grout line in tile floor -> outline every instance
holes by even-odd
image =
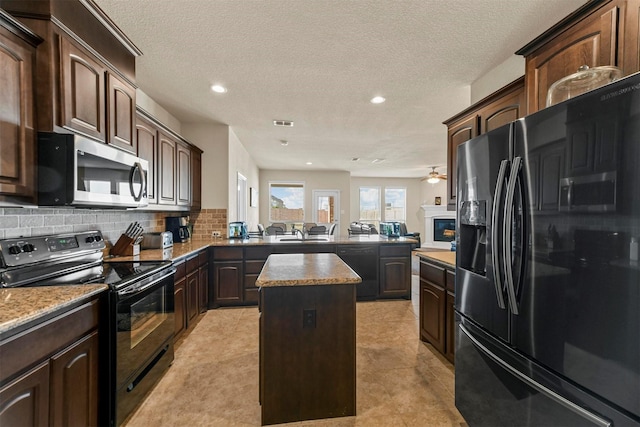
[[[413,275],[412,280],[412,300],[358,302],[356,308],[357,416],[290,423],[286,426],[408,426],[467,426],[454,404],[454,367],[430,346],[419,340],[418,309],[419,276]],[[125,427],[154,426],[261,426],[260,407],[258,400],[258,311],[256,307],[241,308],[222,308],[208,311],[176,350],[174,363],[128,421]]]

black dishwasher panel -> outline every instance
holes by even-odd
[[[357,300],[372,300],[377,298],[378,294],[378,247],[374,245],[355,245],[351,246],[347,245],[344,246],[340,245],[337,250],[338,256],[347,264],[362,278],[362,282],[356,286]]]

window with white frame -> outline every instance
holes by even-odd
[[[304,183],[294,182],[285,182],[281,183],[269,183],[270,202],[269,219],[272,222],[295,223],[299,223],[304,221],[304,198],[305,194]]]
[[[371,223],[378,227],[381,219],[381,195],[379,187],[360,187],[359,196],[359,222],[364,223]]]
[[[385,205],[384,216],[384,221],[391,221],[406,222],[406,188],[401,188],[385,187],[384,194]]]

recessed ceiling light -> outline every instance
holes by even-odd
[[[220,85],[212,85],[211,88],[211,90],[217,93],[226,93],[227,91],[228,90],[224,87]]]
[[[374,104],[379,104],[385,102],[386,100],[384,97],[380,96],[376,96],[369,101]]]
[[[310,162],[306,162],[306,165],[311,165],[314,163]]]
[[[286,140],[280,140],[280,142],[282,146],[286,146],[288,145],[288,141]]]
[[[375,158],[377,159],[373,159],[372,162],[372,163],[376,164],[374,163],[380,163],[384,161],[386,159]]]

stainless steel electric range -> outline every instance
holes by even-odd
[[[174,269],[170,261],[148,262],[121,262],[111,259],[103,259],[105,244],[102,234],[98,231],[0,240],[0,287],[22,287],[95,283],[106,283],[109,287],[107,308],[99,331],[104,352],[101,356],[100,413],[100,424],[114,426],[122,423],[162,375],[173,359],[174,309]]]

